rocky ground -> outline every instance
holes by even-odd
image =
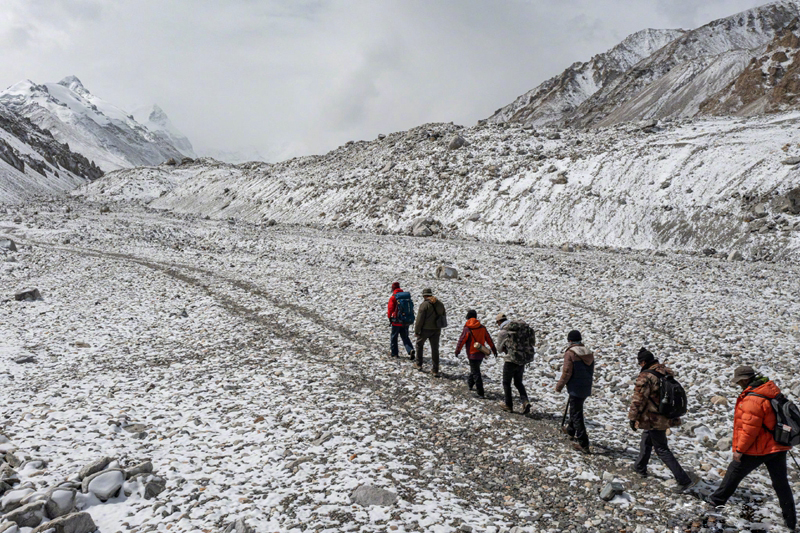
[[[0,234],[14,240],[19,251],[4,253],[0,268],[0,432],[8,438],[0,450],[45,463],[18,469],[14,483],[43,493],[99,458],[113,457],[122,468],[148,460],[166,481],[164,491],[149,500],[139,486],[104,501],[79,493],[76,508],[89,513],[100,531],[220,531],[239,519],[238,530],[273,531],[571,531],[580,532],[711,531],[782,531],[779,509],[764,471],[751,476],[726,508],[710,516],[698,499],[718,484],[730,457],[727,446],[736,391],[727,382],[737,364],[751,363],[798,396],[798,268],[794,263],[728,262],[713,258],[609,251],[577,252],[509,245],[318,230],[279,224],[266,226],[166,214],[121,204],[102,214],[99,205],[73,201],[0,208]],[[669,439],[681,462],[704,478],[693,495],[672,495],[670,474],[656,459],[649,479],[639,480],[629,469],[639,439],[624,420],[636,372],[635,353],[642,344],[668,362],[690,393],[691,413]],[[464,313],[472,306],[489,326],[498,310],[529,321],[537,329],[539,352],[524,381],[535,401],[531,416],[501,412],[501,362],[485,363],[487,400],[477,400],[466,390],[466,361],[453,356]],[[385,304],[396,279],[418,299],[422,288],[431,287],[448,308],[450,326],[444,334],[442,379],[414,371],[409,360],[389,358]],[[595,394],[586,404],[594,455],[576,454],[557,431],[566,397],[554,392],[565,335],[576,327],[599,358]],[[610,478],[624,483],[624,494],[607,503],[598,494]],[[432,275],[441,263],[457,268],[459,280],[437,280]],[[42,300],[17,302],[13,294],[26,287],[38,287]],[[791,467],[792,483],[800,489],[800,479]]]

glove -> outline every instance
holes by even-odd
[[[636,421],[634,420],[630,420],[629,423],[632,430],[636,431]]]

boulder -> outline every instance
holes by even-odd
[[[728,405],[728,400],[727,398],[722,396],[717,395],[712,397],[710,401],[713,405],[717,405],[726,406]]]
[[[397,502],[398,498],[397,494],[388,490],[382,488],[369,485],[363,485],[354,490],[351,496],[351,501],[356,504],[366,507],[374,505],[385,506],[393,505]]]
[[[15,523],[11,522],[0,522],[0,533],[19,533],[19,527]]]
[[[568,183],[568,180],[565,174],[561,173],[559,173],[557,177],[550,180],[555,185],[564,185]]]
[[[181,159],[181,164],[191,164],[195,162],[196,161],[192,158],[188,157],[185,157]]]
[[[45,512],[45,501],[37,501],[22,506],[4,515],[3,520],[14,522],[20,527],[32,528],[38,526],[42,521],[46,519]]]
[[[78,477],[80,481],[94,474],[103,470],[115,459],[111,457],[102,457],[83,467],[79,472]]]
[[[764,203],[759,203],[754,206],[753,211],[753,215],[757,218],[761,218],[766,217],[768,213],[767,210],[767,205]]]
[[[433,235],[433,233],[429,227],[424,225],[421,225],[414,227],[412,232],[413,236],[418,237],[427,237]]]
[[[15,301],[35,301],[42,300],[41,294],[37,288],[27,288],[22,290],[15,293]]]
[[[378,137],[377,135],[378,140],[382,140],[386,138],[386,135],[384,134],[378,134]]]
[[[22,500],[35,492],[34,490],[26,487],[5,492],[0,501],[0,512],[6,513],[18,508],[22,505]]]
[[[105,205],[103,206],[101,206],[99,211],[101,214],[110,213],[110,207]]]
[[[153,465],[151,461],[145,461],[125,471],[126,479],[129,479],[136,475],[141,474],[151,474],[153,471]]]
[[[563,244],[560,249],[562,252],[566,252],[570,253],[574,252],[574,248],[572,245],[568,244]]]
[[[164,491],[166,487],[166,481],[164,478],[157,476],[152,476],[145,482],[145,491],[144,495],[145,499],[150,499],[154,498]]]
[[[717,253],[716,249],[712,248],[705,248],[707,249],[703,249],[702,252],[705,256],[709,257],[714,255]]]
[[[733,443],[732,437],[724,437],[719,439],[715,447],[720,451],[728,451],[732,449],[732,441]]]
[[[795,165],[800,164],[800,157],[794,156],[796,157],[791,157],[782,161],[782,164],[787,165]]]
[[[467,218],[468,221],[472,222],[476,222],[480,220],[480,214],[478,213],[474,213]]]
[[[0,466],[0,481],[4,481],[8,480],[13,481],[18,481],[17,473],[10,464],[6,463],[2,463]],[[6,458],[7,456],[12,452],[10,452],[6,454]]]
[[[255,530],[247,525],[244,519],[239,518],[228,525],[223,531],[223,533],[255,533]]]
[[[452,138],[448,144],[448,149],[455,150],[470,144],[461,136],[457,135]]]
[[[109,469],[94,474],[82,480],[82,492],[86,493],[90,493],[97,497],[99,500],[104,502],[117,496],[125,480],[125,474],[123,470],[119,469]]]
[[[744,259],[742,253],[737,250],[735,250],[730,252],[727,258],[728,261],[743,261]]]
[[[6,238],[0,238],[0,249],[2,249],[13,252],[16,252],[17,250],[16,244],[13,240]]]
[[[605,501],[609,501],[613,500],[615,496],[620,495],[624,492],[624,485],[621,483],[612,481],[604,486],[600,493],[600,498]]]
[[[54,487],[46,492],[45,511],[49,518],[57,518],[68,514],[74,510],[77,496],[77,490],[65,487]]]
[[[177,161],[173,158],[170,158],[163,164],[171,166],[177,165]]]
[[[29,356],[23,356],[15,358],[14,361],[17,364],[21,364],[34,363],[35,361],[35,357],[31,355],[27,355]]]
[[[92,533],[98,529],[93,521],[90,514],[86,512],[78,512],[54,519],[35,528],[31,533],[42,533],[52,529],[56,533]]]
[[[458,272],[455,268],[442,265],[440,265],[436,268],[435,275],[436,278],[445,279],[458,279]]]

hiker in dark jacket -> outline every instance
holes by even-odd
[[[439,346],[441,327],[439,324],[439,319],[446,316],[446,311],[444,305],[434,296],[430,288],[425,288],[422,293],[424,301],[419,307],[415,323],[416,351],[416,362],[415,366],[418,370],[422,371],[424,345],[426,340],[430,341],[432,364],[431,374],[435,377],[440,377],[439,364]]]
[[[636,357],[642,370],[636,379],[633,397],[628,414],[631,430],[644,429],[641,440],[639,457],[634,466],[634,471],[643,477],[647,477],[647,466],[654,447],[658,456],[671,471],[677,483],[676,493],[684,492],[696,484],[699,479],[696,475],[686,473],[669,448],[666,432],[668,428],[681,426],[680,418],[670,419],[659,413],[660,395],[660,380],[653,372],[663,375],[675,375],[672,371],[658,361],[651,352],[642,347]]]
[[[487,329],[477,320],[477,312],[474,310],[468,310],[466,317],[467,321],[463,329],[457,344],[455,354],[458,358],[463,347],[466,345],[466,352],[470,367],[470,374],[468,378],[468,386],[471,391],[475,386],[478,398],[484,398],[484,390],[481,369],[481,363],[486,355],[479,347],[475,347],[476,343],[490,350],[496,358],[498,354],[492,339]]]
[[[413,345],[408,334],[410,324],[403,324],[397,320],[398,303],[394,295],[403,292],[398,281],[392,284],[392,294],[389,299],[388,304],[388,318],[391,324],[390,351],[392,357],[399,357],[398,336],[402,339],[403,344],[411,360],[415,360],[415,353]]]
[[[504,357],[503,375],[502,380],[504,391],[504,404],[501,406],[504,411],[513,412],[513,399],[511,385],[513,380],[514,385],[519,393],[522,406],[522,413],[526,414],[530,412],[531,407],[523,381],[524,372],[525,366],[517,363],[508,355]],[[496,316],[496,323],[499,328],[497,336],[497,349],[502,352],[508,354],[508,350],[506,344],[509,336],[508,327],[511,323],[503,312]]]
[[[561,392],[566,385],[568,393],[569,421],[567,427],[562,427],[562,431],[568,434],[573,441],[574,448],[585,453],[590,453],[590,445],[584,418],[584,401],[591,395],[595,365],[594,364],[594,354],[583,345],[581,332],[572,329],[567,336],[568,345],[565,351],[561,377],[555,388],[556,392]]]
[[[737,400],[734,412],[733,456],[724,478],[718,489],[706,499],[714,506],[724,505],[745,477],[762,465],[766,466],[774,489],[777,495],[785,523],[789,530],[794,531],[797,526],[795,503],[787,472],[787,452],[791,450],[791,446],[782,446],[776,442],[772,433],[778,420],[770,401],[782,393],[780,389],[770,380],[757,374],[751,366],[739,366],[734,373],[732,384],[740,386],[743,390]]]

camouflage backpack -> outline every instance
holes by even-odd
[[[524,365],[533,362],[535,351],[535,334],[533,329],[526,323],[522,321],[511,321],[506,328],[508,334],[505,343],[508,356],[513,362],[520,365]]]

